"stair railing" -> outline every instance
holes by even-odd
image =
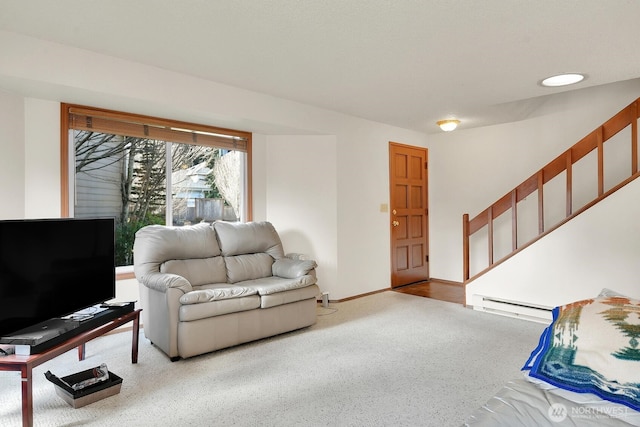
[[[576,216],[639,176],[638,169],[638,119],[640,112],[640,97],[523,182],[473,218],[469,220],[469,214],[463,214],[463,278],[466,283],[478,277]],[[604,178],[604,144],[627,126],[631,126],[631,175],[605,191]],[[597,197],[577,210],[573,208],[573,165],[594,150],[597,150]],[[565,218],[552,226],[545,225],[544,210],[544,185],[563,172],[566,172],[565,206]],[[537,235],[526,242],[518,242],[518,204],[535,191],[537,191]],[[494,260],[494,220],[510,210],[511,218],[511,251],[498,260]],[[470,278],[470,237],[487,226],[486,234],[488,254],[488,266]]]

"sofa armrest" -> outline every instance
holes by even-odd
[[[161,292],[165,292],[170,288],[175,288],[180,290],[185,293],[189,292],[193,290],[192,286],[186,278],[175,274],[154,272],[143,275],[139,280],[144,286]]]
[[[292,279],[307,275],[308,275],[317,267],[317,263],[313,260],[308,260],[294,259],[287,257],[281,258],[275,261],[272,266],[272,274],[279,277]]]
[[[295,260],[309,260],[313,261],[308,255],[300,253],[288,253],[284,256],[287,258]]]

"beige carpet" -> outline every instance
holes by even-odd
[[[87,345],[87,360],[78,363],[76,351],[71,351],[34,370],[34,422],[36,426],[443,426],[459,426],[471,411],[482,404],[508,380],[520,376],[519,370],[536,344],[545,325],[477,312],[455,304],[392,292],[385,292],[318,309],[318,323],[311,328],[173,363],[142,336],[138,365],[130,364],[130,332],[111,335],[94,340]],[[62,377],[103,363],[124,379],[120,393],[75,410],[55,394],[54,386],[43,377],[47,369]],[[20,379],[18,373],[0,372],[0,426],[20,426]]]

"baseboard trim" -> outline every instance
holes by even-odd
[[[360,294],[345,298],[336,300],[330,299],[329,302],[334,303],[339,303],[348,301],[368,296],[379,293],[390,291],[392,291],[392,288],[387,288],[385,289],[381,289],[379,290],[366,293]],[[322,300],[318,300],[319,303]]]
[[[356,295],[349,297],[341,299],[335,300],[330,299],[329,302],[336,303],[344,302],[368,296],[383,292],[392,291],[397,288],[390,287],[382,289],[361,294]],[[460,282],[442,279],[430,278],[424,282],[438,282],[436,283],[447,285],[459,287],[464,287],[464,282]],[[321,299],[318,299],[318,302],[321,302]]]

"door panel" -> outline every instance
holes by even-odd
[[[428,279],[428,221],[427,150],[423,148],[413,147],[395,143],[390,143],[390,165],[391,213],[390,217],[391,241],[391,286],[396,287]]]

